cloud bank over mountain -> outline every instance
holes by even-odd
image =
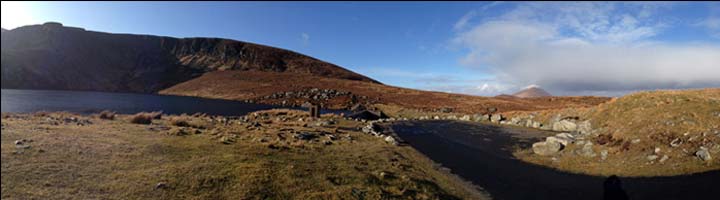
[[[556,94],[565,95],[616,95],[637,90],[709,87],[720,87],[720,47],[717,43],[699,42],[676,42],[660,40],[655,36],[671,29],[680,22],[676,19],[663,17],[660,12],[675,5],[660,3],[615,3],[529,3],[518,5],[498,16],[484,16],[474,11],[462,18],[454,28],[457,33],[452,42],[468,51],[459,61],[462,65],[495,76],[494,81],[479,84],[481,88],[499,88],[517,89],[534,83]],[[468,16],[482,18],[472,25]]]

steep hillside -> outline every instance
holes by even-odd
[[[211,38],[175,38],[144,35],[114,34],[89,31],[80,28],[66,27],[58,23],[48,23],[41,25],[26,26],[2,32],[2,88],[85,90],[133,92],[152,93],[199,76],[206,72],[228,70],[257,71],[266,71],[315,75],[325,77],[378,83],[379,82],[329,63],[290,51],[261,45],[225,39]]]
[[[347,108],[355,103],[382,104],[395,105],[409,109],[417,109],[425,111],[435,111],[469,113],[484,113],[489,108],[495,108],[500,111],[556,109],[570,107],[583,107],[594,106],[610,99],[605,97],[547,97],[522,99],[524,98],[497,98],[424,91],[390,86],[365,82],[342,80],[298,74],[248,71],[224,71],[207,73],[200,77],[174,86],[159,92],[161,94],[192,96],[236,100],[247,100],[255,102],[273,104],[299,105],[306,101],[322,103],[331,108]]]

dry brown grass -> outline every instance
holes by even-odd
[[[170,124],[174,125],[175,126],[186,127],[190,127],[190,125],[187,120],[187,119],[179,117],[174,117],[170,119]]]
[[[602,161],[599,156],[592,158],[580,158],[572,154],[556,156],[559,161],[551,161],[549,157],[540,157],[527,152],[517,154],[523,159],[534,163],[546,165],[569,171],[600,175],[616,174],[628,176],[648,176],[685,174],[720,169],[720,158],[705,163],[693,155],[701,146],[708,148],[714,157],[720,156],[720,129],[720,89],[715,89],[649,91],[630,94],[590,108],[574,108],[533,112],[513,112],[505,114],[512,116],[535,114],[535,120],[546,122],[558,115],[563,117],[576,116],[583,120],[590,120],[596,132],[591,141],[595,143],[596,152],[606,149],[609,153],[608,160]],[[646,156],[653,155],[656,148],[662,149],[657,155],[659,157],[668,156],[668,160],[662,163],[657,160],[648,161]],[[670,146],[672,140],[682,141],[678,146]]]
[[[136,114],[131,117],[130,122],[136,124],[151,124],[154,116],[148,113],[142,112]]]
[[[181,137],[165,134],[174,116],[156,120],[150,126],[133,124],[126,120],[97,120],[92,125],[84,126],[43,124],[44,118],[25,115],[3,115],[2,150],[2,199],[357,199],[361,196],[365,199],[484,199],[473,191],[466,190],[464,184],[436,169],[430,160],[410,147],[388,145],[381,139],[351,130],[362,124],[327,115],[339,121],[332,127],[303,127],[297,119],[307,114],[298,111],[276,110],[261,127],[246,128],[249,123],[230,123],[226,125],[216,122],[201,134],[190,134]],[[329,145],[323,144],[324,136],[310,141],[293,139],[292,133],[301,131],[334,133],[340,138]],[[31,139],[31,149],[21,150],[15,148],[13,140]],[[264,112],[259,112],[257,116],[249,115],[252,120],[266,121]],[[223,137],[233,137],[233,143],[223,144],[218,140]],[[212,121],[208,116],[189,120]],[[387,172],[392,177],[382,178],[379,172]],[[157,183],[165,183],[166,187],[156,188]],[[127,119],[133,116],[117,115],[121,119]],[[267,138],[262,143],[258,138]],[[344,139],[352,136],[352,141]],[[284,121],[277,118],[289,118]]]

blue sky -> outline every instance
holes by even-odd
[[[419,89],[483,95],[510,93],[529,85],[539,85],[552,93],[567,95],[616,95],[635,90],[673,88],[720,87],[720,32],[720,4],[716,2],[682,3],[523,3],[487,2],[203,2],[48,2],[14,3],[2,2],[2,27],[6,29],[52,21],[102,32],[146,34],[181,37],[221,37],[285,48],[321,59],[369,76],[387,84]]]

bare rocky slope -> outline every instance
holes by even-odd
[[[539,87],[533,86],[530,87],[526,88],[518,92],[513,94],[512,96],[523,98],[543,97],[553,96],[551,94],[544,90]]]
[[[85,90],[104,91],[152,93],[199,76],[207,72],[230,70],[283,72],[377,83],[379,82],[329,63],[291,51],[272,47],[226,39],[212,38],[178,38],[144,35],[116,34],[88,31],[80,28],[68,27],[58,23],[48,23],[41,25],[26,26],[2,31],[2,88],[35,89]]]

